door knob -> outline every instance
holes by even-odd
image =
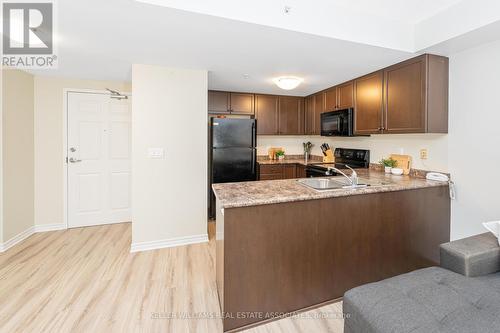
[[[82,161],[83,160],[73,158],[72,156],[69,160],[70,163],[77,163]]]

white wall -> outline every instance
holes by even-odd
[[[34,224],[34,138],[33,134],[34,118],[34,80],[32,75],[20,70],[8,69],[2,71],[2,141],[2,173],[3,183],[1,188],[3,201],[2,210],[2,238],[0,244],[8,241],[32,228]]]
[[[185,70],[145,65],[132,65],[132,200],[133,204],[132,235],[132,249],[146,246],[152,242],[159,247],[171,245],[177,241],[186,242],[207,240],[207,72],[202,70]],[[165,159],[149,159],[148,148],[165,148]]]
[[[419,22],[415,27],[415,46],[414,51],[419,51],[437,44],[442,43],[454,38],[477,30],[483,28],[500,20],[500,2],[497,0],[462,0],[449,8]]]
[[[302,142],[311,141],[314,145],[312,152],[315,155],[321,155],[320,145],[325,142],[329,144],[332,148],[348,148],[369,149],[371,154],[371,163],[377,163],[382,157],[386,157],[392,153],[403,153],[413,156],[413,167],[418,169],[448,172],[448,136],[441,134],[393,134],[391,135],[373,135],[369,137],[334,138],[315,136],[259,136],[257,142],[259,155],[267,155],[267,148],[272,147],[283,147],[287,154],[303,154]],[[419,151],[424,148],[428,150],[428,160],[420,160],[419,155]]]
[[[457,197],[452,206],[452,228],[451,233],[453,240],[465,236],[484,232],[481,222],[492,220],[500,220],[500,207],[499,200],[500,178],[497,173],[500,163],[500,66],[500,40],[496,42],[484,45],[455,54],[450,57],[450,107],[449,140],[449,169],[456,183]]]
[[[81,80],[56,77],[35,76],[34,82],[35,108],[34,128],[35,146],[35,226],[64,224],[64,214],[63,167],[64,155],[63,148],[64,130],[63,115],[65,111],[63,103],[63,92],[65,88],[88,89],[103,90],[107,88],[130,92],[131,88],[130,83],[111,81]]]

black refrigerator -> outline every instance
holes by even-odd
[[[214,183],[219,183],[249,181],[256,180],[256,119],[222,118],[215,118],[210,118],[209,131],[209,216],[215,219],[215,198],[211,186]]]

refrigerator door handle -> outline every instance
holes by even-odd
[[[252,141],[251,139],[252,148],[255,148],[256,142],[255,143],[256,135],[256,125],[255,120],[252,124]]]
[[[252,175],[255,176],[256,176],[255,168],[256,164],[256,148],[254,148],[252,154]]]

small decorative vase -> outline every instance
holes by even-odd
[[[279,155],[278,158],[278,160],[284,160],[285,156],[283,155]]]
[[[308,162],[309,156],[309,152],[304,152],[304,157],[306,165]]]
[[[386,166],[385,169],[385,173],[391,173],[392,169],[391,167]]]

